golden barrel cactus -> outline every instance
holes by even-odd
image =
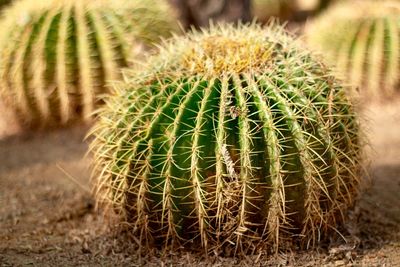
[[[127,74],[124,82],[115,84],[113,94],[108,98],[92,131],[96,189],[98,199],[110,204],[121,218],[143,242],[168,245],[200,244],[206,251],[224,248],[247,253],[264,244],[277,248],[284,241],[297,240],[306,245],[313,245],[342,220],[344,212],[353,202],[360,180],[360,141],[357,117],[342,85],[331,75],[329,70],[304,49],[280,27],[272,25],[265,29],[255,24],[238,26],[221,25],[173,39],[161,47],[159,53],[151,58],[142,67]]]
[[[32,127],[65,124],[74,120],[89,119],[98,101],[98,96],[106,92],[106,82],[120,77],[120,68],[128,65],[135,55],[134,45],[156,42],[162,36],[168,35],[175,26],[174,16],[169,11],[168,6],[161,1],[89,0],[43,0],[39,1],[25,0],[16,3],[4,11],[4,16],[0,23],[0,92],[8,104],[15,110],[20,121]]]

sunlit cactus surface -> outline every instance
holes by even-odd
[[[287,241],[294,240],[304,245],[313,245],[342,220],[346,208],[353,203],[360,180],[360,141],[356,116],[343,88],[323,65],[278,26],[270,24],[265,30],[255,24],[238,26],[225,25],[212,26],[209,30],[191,33],[184,37],[175,37],[160,48],[159,54],[152,57],[139,69],[127,73],[125,82],[115,84],[113,93],[101,111],[99,120],[92,130],[93,141],[91,148],[94,156],[96,191],[98,199],[109,204],[144,244],[163,244],[167,246],[183,245],[201,247],[207,251],[224,248],[230,251],[250,253],[263,244],[276,248]]]
[[[307,40],[310,46],[317,49],[335,66],[339,75],[354,88],[358,88],[362,97],[366,100],[387,99],[399,92],[399,85],[400,77],[399,73],[400,61],[400,1],[380,1],[364,0],[362,1],[344,1],[336,5],[308,24],[306,28]]]
[[[168,7],[163,1],[87,0],[43,0],[39,1],[25,0],[16,3],[4,11],[4,17],[0,22],[1,31],[0,36],[0,93],[16,112],[21,122],[33,127],[54,124],[65,124],[78,119],[89,119],[98,101],[97,97],[106,92],[106,82],[120,77],[120,68],[126,66],[136,56],[137,47],[148,45],[159,40],[160,36],[167,36],[174,27],[173,15],[169,11]]]

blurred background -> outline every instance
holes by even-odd
[[[171,256],[171,265],[206,266],[214,264],[221,266],[265,264],[275,266],[400,266],[400,100],[398,96],[400,72],[400,22],[399,1],[370,0],[173,0],[168,0],[170,11],[164,14],[169,20],[178,19],[182,29],[207,27],[210,22],[250,22],[255,19],[265,24],[271,19],[278,19],[303,40],[334,68],[338,62],[344,72],[338,72],[344,83],[353,86],[351,93],[363,120],[363,125],[370,144],[365,154],[371,159],[366,167],[370,174],[368,189],[356,206],[349,214],[350,219],[346,227],[346,236],[332,242],[317,252],[283,253],[272,259],[249,258],[239,262],[233,259],[205,258],[200,255],[179,254]],[[163,264],[158,254],[142,257],[136,254],[138,247],[107,228],[105,220],[96,210],[90,183],[90,159],[86,156],[88,145],[84,139],[91,125],[91,121],[34,130],[25,127],[13,110],[13,103],[0,98],[0,266],[128,266],[134,264],[156,266]],[[4,38],[3,33],[6,28],[1,21],[15,21],[15,14],[26,14],[22,4],[17,13],[11,8],[15,1],[0,0],[2,15],[0,19],[0,40],[10,49],[19,46],[21,39]],[[139,42],[135,47],[135,56],[150,48]],[[16,62],[7,62],[3,56],[10,51],[4,48],[0,54],[0,61],[8,66]],[[156,24],[148,23],[144,31],[152,31]],[[131,24],[140,24],[140,13]],[[17,22],[31,31],[32,25]],[[24,64],[28,66],[32,63],[28,59]],[[182,34],[182,30],[176,30],[177,34]],[[141,39],[136,36],[131,41]],[[353,24],[357,29],[350,29]]]
[[[315,15],[326,8],[336,0],[171,0],[171,2],[178,10],[182,24],[186,27],[194,26],[195,27],[207,26],[209,20],[218,21],[226,21],[233,22],[239,20],[246,22],[251,21],[255,16],[260,22],[265,22],[272,17],[276,17],[284,21],[289,20],[299,22],[305,21],[307,17]]]

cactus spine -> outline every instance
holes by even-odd
[[[0,23],[3,30],[0,37],[0,50],[1,56],[0,71],[1,93],[15,110],[21,121],[33,127],[54,124],[65,124],[74,120],[89,119],[98,101],[98,96],[106,92],[105,86],[107,81],[120,78],[120,68],[128,65],[135,55],[133,44],[148,44],[157,40],[162,31],[165,36],[173,29],[173,22],[166,6],[161,2],[156,5],[147,1],[102,0],[98,1],[80,0],[56,0],[36,1],[24,0],[5,10],[5,17]]]
[[[318,18],[311,22],[306,28],[307,41],[310,45],[325,54],[328,60],[335,66],[338,73],[354,87],[360,87],[361,95],[367,100],[380,99],[392,97],[398,90],[400,76],[398,71],[400,62],[399,24],[400,6],[399,1],[369,1],[357,1],[340,3],[328,10]]]
[[[205,250],[233,246],[235,251],[253,249],[260,243],[278,245],[284,239],[298,238],[308,244],[313,244],[324,233],[334,227],[341,221],[344,210],[352,203],[360,180],[360,143],[356,117],[342,87],[322,64],[315,60],[278,26],[271,25],[265,30],[255,24],[238,26],[225,25],[214,26],[210,29],[175,38],[161,48],[159,54],[151,58],[141,70],[135,70],[126,75],[125,83],[116,84],[114,94],[108,99],[92,132],[96,187],[98,198],[111,204],[124,221],[129,223],[142,241],[167,244],[186,244],[199,239]]]

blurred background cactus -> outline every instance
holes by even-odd
[[[319,17],[309,23],[306,28],[306,38],[309,44],[321,52],[329,62],[336,66],[337,73],[355,88],[359,88],[361,96],[366,100],[387,99],[393,96],[399,89],[400,44],[399,40],[400,26],[400,1],[370,1],[364,0],[362,1],[355,1],[343,2],[334,6]]]
[[[151,57],[143,67],[126,75],[125,82],[114,84],[114,94],[108,98],[92,131],[96,187],[98,199],[112,205],[115,210],[145,244],[183,245],[200,244],[206,250],[232,247],[232,252],[252,253],[261,244],[269,244],[276,248],[291,239],[311,247],[340,223],[347,207],[352,204],[360,181],[360,140],[356,115],[345,94],[345,90],[322,64],[316,60],[279,26],[269,25],[265,30],[255,24],[237,27],[226,25],[213,26],[209,29],[174,38],[160,48],[159,54]]]
[[[161,36],[168,36],[175,27],[174,15],[170,11],[166,3],[161,1],[87,0],[45,0],[39,1],[23,0],[4,10],[4,16],[0,23],[1,30],[0,37],[0,92],[9,106],[15,109],[18,118],[22,123],[31,127],[64,124],[77,120],[90,118],[100,95],[106,92],[106,82],[120,77],[120,68],[128,65],[138,52],[135,48],[159,41]]]

